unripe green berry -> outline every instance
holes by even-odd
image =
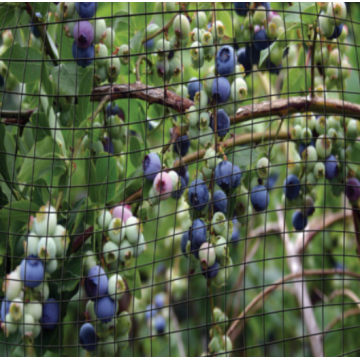
[[[134,249],[132,245],[126,240],[122,240],[120,246],[120,259],[122,262],[126,262],[132,259],[134,253]]]
[[[317,152],[314,146],[309,146],[303,151],[302,156],[302,160],[306,162],[307,169],[310,171],[313,169],[318,158]]]
[[[300,125],[296,125],[291,129],[291,133],[292,139],[297,140],[301,139],[302,137],[302,127]]]
[[[194,101],[196,108],[201,110],[207,108],[208,102],[208,97],[205,91],[203,90],[202,90],[198,92],[197,91],[194,97]]]
[[[331,2],[328,4],[326,13],[329,18],[330,21],[335,25],[341,25],[345,18],[346,20],[347,12],[345,2],[339,1],[341,2]]]
[[[253,24],[262,26],[266,24],[267,22],[267,12],[264,6],[258,6],[255,11],[253,17]]]
[[[139,236],[138,240],[136,245],[134,245],[134,257],[136,257],[136,258],[142,254],[146,249],[146,244],[145,239],[143,233],[140,233]]]
[[[27,240],[24,244],[24,253],[27,255],[35,255],[37,254],[37,250],[39,239],[35,232],[31,231],[28,236],[27,239]]]
[[[121,64],[126,65],[129,63],[130,59],[130,50],[128,45],[126,44],[124,44],[119,47],[119,49],[118,53],[120,60]]]
[[[110,81],[112,81],[116,79],[120,72],[121,66],[121,64],[119,58],[117,57],[112,56],[112,57],[106,59],[106,63],[105,68],[106,66],[108,76]]]
[[[214,248],[210,243],[206,242],[201,245],[199,252],[199,258],[203,268],[206,269],[207,267],[211,267],[215,263],[216,259],[216,256]]]
[[[310,128],[303,128],[302,131],[301,136],[301,140],[302,138],[303,142],[307,144],[310,143],[313,137],[313,136],[312,132]]]
[[[111,139],[117,139],[117,140],[121,138],[123,134],[122,131],[123,126],[123,122],[117,115],[113,115],[110,117],[109,124],[109,132]]]
[[[258,175],[260,178],[265,179],[269,176],[271,169],[271,165],[268,159],[269,158],[263,157],[259,159],[257,163],[257,171]]]
[[[122,311],[116,319],[115,332],[116,337],[126,334],[129,332],[132,326],[131,318],[128,312],[126,311]]]
[[[4,332],[5,332],[6,336],[8,336],[11,334],[15,333],[18,329],[18,324],[15,322],[10,313],[8,313],[5,318],[5,322],[1,323],[1,327]],[[20,326],[22,326],[21,324]]]
[[[38,255],[40,259],[41,259],[49,260],[55,258],[56,256],[57,251],[55,242],[53,238],[51,237],[43,237],[39,239],[38,248]]]
[[[111,220],[111,221],[108,228],[108,234],[110,238],[110,240],[114,242],[115,244],[119,244],[120,242],[124,240],[125,236],[126,233],[124,228],[123,227],[122,220],[118,218],[115,218]]]
[[[330,128],[327,133],[327,137],[332,141],[333,145],[334,145],[338,146],[339,142],[339,134],[334,128]]]
[[[241,100],[245,99],[247,95],[248,89],[247,85],[244,79],[240,77],[238,77],[232,82],[231,87],[231,99],[235,101]]]
[[[57,216],[56,209],[52,206],[47,206],[49,205],[40,207],[39,211],[36,216],[34,220],[34,226],[33,230],[35,231],[37,235],[42,236],[53,235],[55,231],[57,223]]]
[[[13,299],[13,300],[10,305],[9,309],[9,313],[10,313],[12,318],[15,322],[19,322],[23,317],[24,311],[24,303],[22,299],[18,297],[18,298]]]
[[[96,85],[99,85],[107,80],[107,72],[105,66],[101,67],[99,67],[95,70],[94,79]]]
[[[220,236],[218,236],[214,247],[215,249],[216,255],[218,259],[224,259],[228,254],[227,246],[227,242],[224,237]]]
[[[163,59],[157,61],[156,64],[156,69],[157,75],[161,78],[166,78],[166,77],[169,73],[170,69],[170,65],[168,60],[165,56]]]
[[[316,119],[314,115],[311,114],[313,113],[308,113],[308,114],[301,118],[300,124],[303,128],[307,128],[313,131],[315,129],[316,125]]]
[[[359,136],[359,132],[358,121],[356,120],[350,120],[348,124],[347,123],[346,133],[346,137],[353,140],[357,138]]]
[[[314,167],[314,174],[317,180],[319,180],[324,179],[325,175],[325,167],[324,163],[320,162],[317,162]]]
[[[120,300],[126,290],[126,286],[124,281],[121,275],[119,274],[114,274],[109,278],[108,283],[108,293],[111,298],[116,301]]]
[[[201,29],[205,27],[206,25],[207,20],[207,16],[205,12],[201,11],[198,11],[194,13],[193,18],[194,23],[197,28]]]
[[[108,229],[110,223],[112,219],[111,213],[110,212],[106,210],[101,210],[103,211],[100,211],[97,221],[101,229]]]
[[[25,314],[31,314],[33,317],[35,321],[39,321],[41,319],[42,315],[42,305],[40,302],[36,301],[30,301],[32,302],[26,303],[24,311],[25,311]]]
[[[195,141],[197,141],[199,137],[200,132],[198,126],[189,126],[188,132],[189,130],[189,136],[190,140]]]
[[[326,16],[324,16],[324,12],[321,12],[319,18],[319,22],[320,34],[325,37],[327,38],[331,37],[334,32],[335,25],[334,24],[333,20]]]
[[[102,250],[106,264],[110,264],[114,262],[118,259],[119,255],[119,250],[118,245],[111,241],[109,241],[105,243]]]
[[[207,147],[213,144],[213,130],[210,128],[212,127],[209,127],[205,129],[200,129],[199,134],[199,141],[202,146],[206,148]]]
[[[104,34],[106,30],[106,23],[105,19],[98,18],[100,19],[94,19],[94,24],[93,26],[95,34],[94,35],[94,43],[97,44],[101,42],[104,36],[107,36]]]
[[[222,39],[225,35],[225,27],[221,21],[216,21],[216,22],[212,24],[212,29],[211,27],[212,35],[214,41],[218,42],[222,40]]]
[[[324,159],[331,155],[332,149],[332,141],[325,135],[320,135],[316,141],[316,150],[319,158]]]
[[[112,46],[115,40],[116,36],[115,31],[111,28],[109,27],[105,29],[105,30],[102,37],[101,42],[105,44],[108,49],[110,49],[111,52],[112,50]]]
[[[316,121],[316,132],[320,135],[326,134],[327,130],[328,132],[329,126],[328,121],[326,117],[324,116],[320,116]]]
[[[210,116],[208,112],[202,112],[200,115],[200,127],[201,129],[205,129],[210,126]]]
[[[46,262],[45,269],[46,273],[50,274],[54,273],[57,269],[58,267],[58,263],[57,259],[51,259],[53,260],[49,260]]]
[[[190,25],[189,21],[185,15],[180,14],[175,17],[173,24],[173,27],[175,34],[178,39],[187,39],[189,35],[190,31]]]

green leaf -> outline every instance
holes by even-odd
[[[127,177],[127,179],[119,183],[119,185],[116,190],[116,191],[117,197],[116,195],[117,202],[123,201],[129,196],[133,193],[137,191],[142,187],[143,183],[143,171],[142,166],[140,166],[130,174],[131,175]]]
[[[247,166],[253,163],[257,160],[257,154],[255,150],[250,147],[246,146],[247,147],[235,147],[230,153],[226,153],[228,160],[242,169],[246,168]]]
[[[10,221],[17,221],[25,223],[29,222],[29,217],[31,213],[35,213],[39,208],[34,202],[27,200],[23,200],[17,201],[11,203],[4,208],[0,212],[0,219],[8,221],[10,218]]]
[[[107,155],[109,153],[101,152],[97,160],[96,165],[96,180],[99,185],[98,194],[99,203],[103,204],[111,201],[115,196],[116,185],[117,175],[117,163],[115,158]]]
[[[20,331],[16,331],[15,333],[11,334],[7,338],[4,331],[0,331],[0,345],[1,343],[0,350],[0,356],[3,357],[10,357],[17,346],[22,345],[23,343],[23,339],[21,334]]]
[[[8,66],[9,71],[13,74],[18,81],[22,83],[31,83],[40,80],[43,63],[42,58],[42,54],[33,47],[22,47],[18,44],[15,44],[7,49],[0,57],[5,62],[9,61]]]
[[[137,137],[133,136],[131,136],[130,139],[130,160],[134,167],[136,167],[140,166],[144,157],[144,153],[143,153],[141,144]]]
[[[66,168],[64,160],[61,159],[60,150],[59,146],[54,141],[51,137],[46,137],[41,141],[35,144],[27,155],[20,169],[18,176],[19,181],[29,183],[38,179],[42,177],[47,173],[51,172],[53,176],[59,175],[65,172]]]
[[[51,136],[51,131],[50,133],[48,118],[46,114],[42,112],[38,112],[36,111],[31,115],[30,120],[31,124],[33,125],[32,129],[34,138],[37,142],[42,140],[43,139],[47,136]]]
[[[60,93],[65,95],[74,96],[78,94],[78,91],[83,81],[84,77],[88,77],[90,69],[85,69],[80,67],[75,63],[70,63],[68,62],[55,67],[54,66],[51,72],[53,80],[55,84],[57,89],[59,89]],[[91,87],[87,89],[87,94],[91,94]]]
[[[90,103],[90,97],[92,89],[93,83],[92,69],[88,69],[88,70],[84,75],[81,80],[78,92],[78,99],[77,97],[78,102],[75,108],[76,109],[75,116],[75,126],[78,126],[82,121],[87,119],[88,115],[88,107]]]
[[[142,45],[142,41],[144,37],[144,31],[142,30],[140,31],[138,31],[130,40],[130,49],[133,54],[139,53]]]
[[[45,204],[50,200],[50,195],[49,190],[46,182],[43,178],[39,178],[34,184],[32,196],[32,200],[40,207]]]
[[[290,7],[286,10],[285,23],[285,24],[289,22],[296,23],[301,23],[304,15],[303,13],[307,13],[312,11],[312,7],[316,4],[312,2],[302,2],[304,3],[299,2]]]
[[[88,178],[89,176],[89,196],[92,202],[97,203],[99,202],[98,189],[96,175],[96,169],[94,164],[89,154],[88,158],[89,158],[85,165],[85,173]]]
[[[78,284],[81,278],[82,264],[82,258],[79,256],[70,256],[68,260],[65,261],[64,267],[65,271],[63,279],[59,284],[59,294],[63,291],[71,291],[75,289],[75,288]]]
[[[17,10],[13,7],[7,7],[6,10],[4,9],[5,5],[5,4],[1,6],[2,8],[2,10],[0,12],[0,28],[2,29],[6,29],[7,27],[14,26],[16,25],[16,21],[15,10]]]

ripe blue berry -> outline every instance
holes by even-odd
[[[189,196],[189,202],[192,207],[194,207],[195,210],[200,211],[204,209],[208,203],[209,199],[209,192],[207,187],[203,180],[199,179],[195,179],[190,185],[188,194]]]
[[[271,188],[275,187],[276,181],[278,180],[279,176],[279,174],[277,173],[273,173],[275,174],[271,174],[268,179],[267,182],[266,186],[268,190],[273,189]]]
[[[187,244],[189,240],[189,234],[190,233],[186,232],[184,233],[183,234],[181,240],[181,250],[182,252],[185,256],[187,259],[187,249],[186,251]]]
[[[195,77],[194,77],[190,79],[187,87],[190,100],[194,100],[194,97],[197,92],[201,91],[203,87],[201,82]]]
[[[188,235],[189,239],[191,242],[191,250],[195,257],[198,258],[198,251],[200,247],[203,243],[207,241],[207,231],[205,223],[200,219],[195,219],[192,225],[189,229],[189,233]]]
[[[217,110],[217,132],[220,137],[225,137],[228,132],[230,128],[230,119],[226,112],[222,109]],[[215,131],[214,126],[213,116],[211,116],[210,121],[210,127],[211,127],[213,131]]]
[[[9,313],[11,302],[6,299],[4,299],[1,304],[1,311],[0,309],[1,318],[0,316],[1,322],[5,322],[5,318],[8,313]]]
[[[262,29],[260,30],[254,35],[253,44],[255,50],[259,53],[263,50],[269,47],[270,43],[268,40],[267,33],[266,35],[266,30]]]
[[[204,278],[210,279],[214,278],[218,273],[220,268],[219,263],[220,262],[216,261],[215,262],[212,266],[207,268],[207,269],[202,268],[203,272],[203,275],[206,277]]]
[[[334,155],[331,155],[326,159],[325,164],[325,173],[326,179],[331,180],[335,178],[339,173],[339,169],[337,160]]]
[[[108,284],[108,278],[104,270],[99,266],[95,266],[89,270],[87,277],[85,280],[85,289],[88,297],[92,298],[94,297],[101,296],[107,294]]]
[[[94,328],[92,324],[88,323],[84,323],[80,329],[79,338],[80,343],[84,349],[88,351],[92,351],[95,350],[97,341],[98,339]]]
[[[112,154],[114,153],[114,146],[112,140],[106,136],[104,136],[103,139],[102,144],[103,142],[104,151],[109,153]]]
[[[95,305],[95,313],[98,319],[105,323],[109,322],[115,315],[116,311],[116,302],[108,296],[104,296],[106,297],[99,298],[96,300]]]
[[[95,54],[95,49],[93,44],[91,44],[88,48],[84,49],[78,47],[75,41],[74,40],[72,47],[72,52],[73,58],[77,60],[77,62],[78,66],[82,67],[86,67],[92,64],[94,60]]]
[[[239,186],[241,179],[241,172],[240,168],[236,165],[234,165],[228,161],[222,161],[216,166],[214,176],[215,174],[215,180],[218,186],[225,191],[236,188]]]
[[[187,135],[183,135],[177,139],[173,146],[174,152],[179,155],[184,156],[186,155],[188,151],[190,146],[190,142]]]
[[[41,321],[43,329],[47,329],[51,330],[55,328],[59,321],[59,306],[58,302],[54,299],[53,298],[49,298],[43,305],[42,317]]]
[[[328,40],[336,39],[341,35],[343,28],[344,24],[343,23],[339,24],[341,25],[335,26],[333,34],[329,37],[328,36]]]
[[[224,77],[217,77],[219,78],[215,78],[212,84],[212,98],[214,102],[221,103],[225,103],[229,99],[231,91],[231,89],[229,81]]]
[[[146,50],[147,51],[151,51],[155,48],[155,44],[154,39],[151,39],[147,41],[144,45],[144,46]]]
[[[300,211],[296,211],[293,215],[292,219],[292,223],[295,229],[295,230],[300,231],[304,230],[304,229],[307,225],[307,223],[308,221],[306,216]]]
[[[76,2],[75,4],[76,10],[80,17],[83,18],[91,18],[95,15],[97,8],[97,2]]]
[[[248,12],[250,4],[250,2],[234,2],[234,7],[235,11],[238,16],[246,16]]]
[[[155,317],[155,329],[158,335],[159,334],[163,334],[165,332],[166,326],[166,321],[164,317],[160,315],[159,315]]]
[[[258,185],[252,188],[250,199],[254,209],[258,212],[263,211],[266,209],[269,203],[269,195],[267,189],[262,185]]]
[[[164,293],[158,293],[160,294],[156,294],[154,298],[154,303],[156,308],[161,308],[165,306],[165,297]]]
[[[228,200],[226,195],[222,190],[218,190],[214,193],[213,198],[213,207],[214,213],[219,212],[226,214],[227,212]]]
[[[153,304],[151,304],[146,307],[145,316],[147,321],[150,320],[150,319],[155,317],[158,311],[153,307]]]
[[[356,178],[349,178],[347,181],[345,191],[346,196],[348,197],[349,201],[358,201],[360,197],[360,183],[358,179]]]
[[[111,103],[109,103],[106,107],[106,114],[108,118],[112,115],[118,115],[120,118],[119,113],[122,111],[116,103],[113,107]]]
[[[84,49],[88,48],[92,43],[93,41],[94,35],[94,31],[92,26],[90,22],[86,21],[80,21],[75,24],[75,26],[73,30],[73,35],[78,47]]]
[[[21,280],[24,281],[24,285],[30,288],[33,288],[39,285],[43,281],[44,277],[44,266],[41,260],[36,257],[37,256],[30,255],[27,259],[23,259],[20,266]]]
[[[301,188],[300,181],[297,176],[296,176],[292,174],[285,179],[283,186],[284,186],[283,190],[285,195],[287,199],[292,200],[296,199],[299,195]]]
[[[143,163],[143,169],[145,177],[147,180],[152,181],[154,180],[156,176],[161,170],[161,163],[159,155],[156,153],[149,153],[149,154],[145,156]]]
[[[244,48],[240,48],[237,52],[237,59],[238,63],[242,65],[244,68],[245,72],[247,72],[251,71],[252,67],[251,59],[249,58],[248,53],[245,47]]]
[[[236,218],[234,218],[233,220],[232,218],[233,225],[233,229],[231,237],[231,242],[235,243],[235,244],[239,241],[240,241],[241,236],[240,233],[240,228],[239,230],[240,225]]]
[[[217,53],[215,61],[217,73],[222,76],[228,75],[234,73],[236,61],[233,47],[229,46],[230,45],[225,45],[220,48]]]

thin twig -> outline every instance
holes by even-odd
[[[270,160],[270,158],[271,152],[273,147],[277,140],[278,135],[281,129],[282,125],[284,121],[284,117],[282,117],[279,125],[277,130],[275,138],[270,146],[268,156]]]
[[[160,34],[167,31],[172,25],[175,19],[178,14],[176,14],[167,22],[169,23],[165,24],[162,28],[160,28],[152,34],[147,36],[147,37],[142,40],[142,44],[143,44],[159,35]]]
[[[330,331],[337,323],[350,316],[359,315],[360,313],[360,309],[358,308],[353,308],[346,311],[338,316],[332,321],[328,324],[324,331],[325,333]]]
[[[355,278],[360,279],[360,274],[351,271],[340,269],[318,269],[314,270],[304,270],[300,272],[290,274],[280,279],[253,298],[251,302],[247,306],[243,312],[235,319],[230,319],[230,321],[234,320],[227,332],[227,336],[230,336],[233,340],[237,337],[237,332],[236,330],[240,322],[245,319],[248,312],[260,301],[266,297],[280,286],[285,284],[289,280],[297,278],[302,278],[306,276],[318,276],[337,275],[335,274],[343,275],[347,275]]]
[[[140,55],[137,60],[135,66],[136,74],[136,78],[137,82],[141,82],[140,66],[142,62],[142,60],[146,60],[146,61],[150,67],[151,66],[153,65],[151,61],[144,55]]]
[[[110,100],[110,95],[107,95],[102,99],[97,107],[90,117],[89,116],[88,120],[93,121],[100,113],[104,108],[106,105]]]
[[[333,299],[337,296],[346,296],[355,302],[355,303],[360,310],[360,300],[358,296],[352,291],[349,289],[344,288],[346,289],[338,289],[331,293],[328,297],[328,301],[334,300]]]
[[[90,227],[86,229],[84,233],[79,236],[73,241],[71,249],[71,253],[74,253],[82,247],[86,240],[90,238],[93,234],[94,228],[95,227],[91,226]]]

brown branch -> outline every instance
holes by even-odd
[[[300,272],[290,274],[280,279],[260,293],[249,303],[245,309],[236,319],[229,328],[227,332],[227,336],[229,336],[234,340],[237,335],[236,329],[240,322],[245,319],[248,312],[260,301],[266,297],[275,290],[281,285],[285,285],[286,281],[301,277],[310,276],[337,275],[335,274],[346,275],[359,279],[360,279],[360,274],[351,271],[339,269],[317,269],[315,270],[304,270]]]
[[[31,116],[34,112],[36,108],[35,109],[31,109],[22,111],[4,110],[0,110],[0,118],[3,118],[2,122],[6,125],[13,125],[24,126],[29,120]]]
[[[142,40],[142,44],[143,44],[150,40],[154,38],[158,35],[162,33],[167,31],[172,25],[174,21],[174,20],[178,14],[176,14],[167,22],[169,23],[165,24],[162,28],[160,28],[152,34],[147,36],[147,37]]]
[[[324,331],[325,333],[330,331],[337,323],[350,316],[359,315],[360,313],[360,309],[358,308],[353,308],[348,310],[336,317],[333,321],[328,324]]]
[[[314,219],[308,226],[308,230],[304,234],[300,234],[296,242],[297,254],[302,254],[308,245],[313,239],[317,233],[344,219],[349,219],[352,215],[351,211],[347,210],[346,212],[341,212],[330,214],[325,215],[327,216],[321,216]]]
[[[52,47],[49,39],[48,34],[42,23],[38,18],[35,13],[31,5],[31,3],[27,2],[26,3],[26,10],[27,12],[30,16],[32,21],[36,26],[40,34],[41,40],[42,40],[47,53],[52,60],[53,63],[56,67],[58,64],[58,59]]]
[[[294,289],[298,304],[302,310],[302,316],[308,335],[310,335],[309,341],[313,356],[319,357],[323,357],[322,337],[319,333],[319,329],[312,306],[311,300],[306,285],[302,282],[294,283]],[[279,228],[284,230],[281,236],[283,240],[285,249],[288,266],[291,272],[294,273],[303,272],[302,264],[299,256],[297,256],[296,246],[290,239],[286,226],[284,215],[284,210],[280,207],[277,208]]]
[[[74,253],[82,247],[86,240],[90,238],[93,234],[94,228],[95,227],[91,226],[90,227],[86,229],[84,233],[77,237],[72,244],[71,253]]]
[[[183,112],[195,104],[190,100],[182,97],[170,91],[168,91],[164,88],[157,88],[145,85],[139,82],[129,84],[120,84],[106,85],[94,88],[91,98],[91,101],[98,101],[102,100],[104,96],[109,95],[112,101],[119,99],[136,98],[147,102],[150,104],[159,104],[173,109],[178,112]]]

